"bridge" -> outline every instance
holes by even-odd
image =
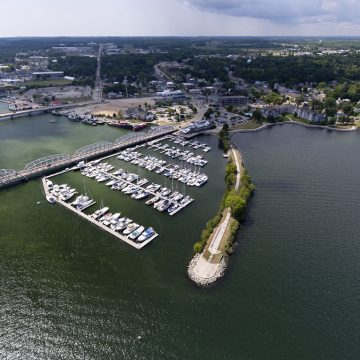
[[[43,157],[30,162],[21,170],[17,171],[13,169],[0,169],[0,189],[9,186],[28,181],[28,180],[58,171],[74,165],[80,161],[85,161],[99,157],[108,154],[114,153],[122,149],[144,143],[174,132],[177,130],[175,126],[159,126],[151,128],[148,132],[130,133],[118,138],[114,143],[108,142],[101,142],[85,146],[75,151],[74,155],[64,154],[56,154]]]
[[[37,108],[35,109],[23,110],[15,112],[11,112],[0,114],[0,121],[1,121],[18,118],[28,116],[36,115],[41,114],[55,110],[65,109],[69,109],[86,105],[92,104],[94,102],[87,102],[89,103],[77,104],[69,104],[56,106],[52,106]]]

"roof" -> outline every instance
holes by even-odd
[[[64,72],[62,71],[46,71],[44,72],[34,72],[31,74],[36,75],[49,75],[54,74],[52,75],[60,74],[64,74]]]

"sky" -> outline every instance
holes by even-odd
[[[227,36],[286,36],[290,35],[321,36],[360,35],[360,0],[96,0],[18,0],[14,2],[7,1],[1,4],[0,27],[0,37],[15,36]]]

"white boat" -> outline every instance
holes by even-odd
[[[89,197],[85,195],[81,195],[77,197],[75,201],[71,203],[71,205],[76,206],[83,202],[88,201],[89,199]]]
[[[136,223],[130,223],[123,232],[124,235],[128,235],[130,234],[138,228],[140,227],[140,225]]]
[[[120,232],[121,231],[125,229],[129,224],[133,222],[133,220],[128,218],[126,218],[122,221],[121,221],[116,225],[115,230],[116,231]]]
[[[164,200],[162,204],[157,207],[157,210],[161,212],[162,212],[168,209],[171,205],[171,204],[170,200]]]
[[[70,191],[66,193],[60,195],[59,198],[64,201],[67,201],[71,199],[75,194],[75,192],[70,192]]]
[[[154,235],[155,235],[155,232],[153,228],[150,227],[144,231],[138,238],[136,241],[139,242],[143,242],[145,241]]]
[[[101,217],[105,215],[108,211],[109,209],[108,207],[104,207],[102,208],[97,210],[90,216],[96,220]]]
[[[120,218],[121,213],[116,213],[114,214],[109,214],[102,222],[105,226],[109,226],[111,224],[115,224],[117,223],[119,218]]]
[[[108,186],[111,186],[115,184],[118,180],[112,180],[108,182],[104,185]]]
[[[106,213],[104,216],[100,217],[100,221],[99,219],[100,222],[109,221],[111,217],[113,214],[111,213]]]
[[[167,209],[167,210],[169,214],[170,214],[179,208],[181,206],[178,204],[174,204]]]
[[[95,201],[93,199],[89,199],[88,201],[83,202],[78,205],[77,204],[77,208],[80,212],[81,211],[94,204],[95,204]]]
[[[47,196],[46,194],[46,198],[49,203],[54,204],[56,201],[55,197],[52,195],[48,194]]]
[[[160,198],[159,196],[156,196],[147,201],[146,202],[145,204],[148,205],[152,205],[157,202],[158,202]]]
[[[145,191],[141,191],[140,193],[139,191],[137,195],[133,197],[134,199],[139,200],[143,199],[149,196],[149,193]]]
[[[120,212],[118,213],[113,214],[109,221],[110,221],[110,224],[114,224],[117,223],[117,222],[120,217],[121,213]]]
[[[132,240],[134,240],[142,234],[145,229],[144,226],[141,226],[138,228],[129,235],[129,238]]]

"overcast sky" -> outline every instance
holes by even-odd
[[[360,35],[360,0],[186,0],[57,0],[18,0],[14,2],[8,1],[1,3],[0,36],[56,36],[60,35],[73,36],[133,36],[150,36],[183,35],[187,36],[208,35],[245,35]]]

